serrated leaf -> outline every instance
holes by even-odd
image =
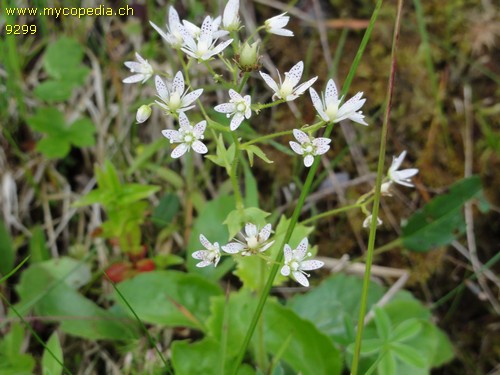
[[[377,366],[377,370],[379,374],[380,375],[396,375],[396,361],[393,354],[389,351],[384,354],[383,355],[379,362]]]
[[[229,235],[228,240],[231,240],[247,223],[251,223],[255,224],[259,228],[263,228],[266,224],[266,219],[270,214],[256,207],[250,207],[240,210],[237,209],[230,212],[226,218],[223,223],[228,226]]]
[[[63,373],[63,368],[60,363],[63,363],[63,353],[57,333],[58,332],[54,332],[50,337],[46,345],[49,350],[53,353],[51,353],[45,348],[42,359],[42,375],[59,375]]]
[[[255,145],[251,145],[246,147],[247,152],[250,152],[254,154],[258,157],[265,162],[269,164],[273,163],[259,147]],[[252,156],[252,162],[249,164],[253,165],[253,158]]]
[[[398,342],[394,342],[390,344],[390,351],[402,361],[412,366],[420,368],[426,368],[426,361],[421,357],[421,353],[409,346]]]
[[[28,118],[27,121],[28,125],[34,130],[43,133],[54,136],[59,134],[65,127],[65,120],[63,115],[58,109],[50,107],[41,107],[43,108],[38,108],[34,115]]]
[[[155,271],[141,274],[131,279],[121,282],[117,287],[125,299],[142,321],[150,323],[160,324],[171,327],[183,326],[203,330],[204,323],[209,315],[210,298],[222,295],[221,287],[201,276],[174,271]],[[125,309],[128,308],[119,295],[115,293],[114,300]]]
[[[375,317],[375,323],[378,335],[383,341],[385,341],[389,338],[391,331],[391,323],[390,319],[387,314],[384,310],[376,306],[374,311]]]
[[[44,154],[48,159],[57,158],[63,158],[69,153],[70,149],[70,144],[64,139],[57,137],[48,137],[39,141],[36,146],[36,150]]]
[[[39,98],[45,101],[50,102],[59,102],[67,100],[71,97],[74,87],[73,83],[65,81],[55,80],[48,80],[43,82],[36,86],[34,90],[34,94]]]
[[[472,177],[464,179],[451,186],[450,191],[433,199],[429,202],[421,209],[413,214],[408,220],[407,224],[403,228],[402,240],[404,246],[410,250],[420,252],[425,252],[433,248],[451,243],[456,238],[457,234],[464,231],[465,225],[461,209],[466,202],[478,195],[481,190],[481,184],[479,176],[472,176]]]
[[[95,145],[95,140],[94,135],[96,131],[95,124],[88,118],[84,117],[84,118],[79,119],[72,123],[67,131],[69,132],[68,137],[71,143],[72,144],[78,147],[87,147]]]
[[[47,70],[48,74],[57,79],[63,79],[68,76],[70,76],[75,69],[79,67],[82,61],[84,52],[82,46],[74,39],[67,37],[61,37],[55,42],[49,44],[43,59],[44,68]]]
[[[399,341],[397,342],[403,342],[413,337],[419,333],[421,329],[421,323],[416,319],[411,319],[403,322],[396,327],[390,337],[391,342]]]

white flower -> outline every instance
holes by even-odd
[[[316,260],[304,260],[313,254],[309,253],[306,254],[308,246],[308,241],[305,237],[300,243],[296,250],[292,250],[288,243],[284,247],[284,264],[280,271],[283,276],[289,276],[291,272],[294,279],[303,286],[308,287],[310,282],[306,279],[310,275],[303,271],[313,270],[321,268],[324,264],[324,262]]]
[[[226,245],[222,246],[222,250],[228,253],[233,254],[240,253],[244,256],[249,256],[257,253],[266,251],[275,241],[267,242],[270,236],[272,228],[271,224],[267,224],[259,231],[255,225],[251,223],[247,223],[245,226],[245,234],[241,233],[241,235],[244,239],[244,242],[237,240]]]
[[[264,25],[267,32],[270,33],[283,36],[292,37],[294,36],[293,32],[284,28],[288,23],[290,18],[289,16],[285,16],[286,12],[271,18],[265,21]]]
[[[216,106],[214,109],[218,112],[227,114],[227,118],[233,116],[230,125],[230,129],[233,131],[237,129],[240,125],[244,118],[249,119],[251,116],[251,99],[250,95],[242,96],[232,89],[229,90],[230,99],[229,103],[224,103]]]
[[[219,244],[216,242],[212,244],[206,238],[203,234],[200,234],[199,239],[200,239],[200,243],[204,246],[206,250],[199,250],[194,252],[191,256],[195,259],[201,260],[202,261],[196,264],[197,267],[204,267],[208,266],[212,264],[216,267],[220,259],[221,254]]]
[[[295,137],[300,143],[300,144],[291,140],[289,143],[293,151],[298,154],[304,156],[304,166],[309,167],[314,163],[314,156],[321,155],[325,153],[329,150],[330,146],[331,139],[325,138],[312,138],[302,131],[294,128],[293,133]]]
[[[223,14],[222,23],[225,30],[231,31],[235,31],[239,29],[240,21],[238,16],[239,6],[239,0],[229,0],[225,7]]]
[[[338,94],[336,86],[333,80],[331,78],[327,83],[326,89],[324,95],[322,92],[322,100],[316,91],[312,88],[309,90],[313,105],[320,116],[324,121],[336,123],[348,118],[352,121],[359,123],[363,125],[368,125],[364,120],[364,115],[359,110],[363,105],[367,99],[361,99],[364,92],[359,92],[353,97],[339,107],[340,102],[343,98],[338,99]]]
[[[141,81],[145,83],[154,73],[152,66],[136,52],[135,55],[138,61],[139,62],[128,61],[123,64],[132,72],[130,73],[137,73],[122,80],[123,83],[135,83]]]
[[[155,29],[166,42],[176,49],[181,48],[184,42],[182,31],[185,27],[181,24],[179,16],[176,10],[170,5],[169,12],[169,22],[166,26],[167,30],[167,34],[159,27],[157,25],[150,21],[151,26]]]
[[[299,82],[303,73],[303,62],[301,61],[291,68],[289,72],[286,72],[284,81],[281,81],[281,77],[278,70],[278,75],[280,83],[279,88],[275,81],[267,74],[262,72],[259,72],[262,77],[267,84],[275,93],[272,98],[274,101],[277,98],[283,99],[287,101],[292,101],[302,94],[316,81],[318,77],[315,77],[295,88],[295,87]]]
[[[167,86],[163,80],[158,76],[155,77],[155,81],[158,97],[162,100],[155,102],[167,112],[172,114],[186,111],[194,107],[193,102],[199,98],[203,91],[203,89],[197,89],[188,94],[184,89],[185,87],[183,75],[181,71],[178,71],[174,78],[171,87]]]
[[[194,126],[191,126],[188,119],[184,113],[180,111],[179,116],[179,120],[180,126],[179,130],[162,130],[163,136],[169,139],[171,144],[176,143],[180,143],[171,153],[171,158],[178,158],[188,152],[192,148],[196,153],[204,154],[208,152],[207,148],[200,140],[205,139],[203,134],[206,128],[206,121],[203,120]]]
[[[400,154],[397,158],[393,156],[393,160],[391,165],[388,171],[388,178],[392,181],[398,184],[410,187],[414,187],[411,181],[411,177],[415,176],[419,171],[418,169],[414,168],[406,169],[398,171],[398,169],[401,165],[406,155],[406,150]]]
[[[367,216],[363,222],[362,226],[364,227],[362,228],[369,228],[371,224],[372,220],[372,216],[371,214]],[[377,226],[379,226],[383,223],[381,219],[377,217]]]
[[[213,24],[216,23],[217,28],[221,21],[212,20],[211,16],[207,16],[203,22],[201,28],[199,35],[200,36],[195,39],[185,28],[183,32],[184,45],[181,49],[188,55],[201,61],[205,61],[211,58],[211,57],[220,53],[232,42],[232,39],[221,43],[216,46],[215,45],[220,35],[216,30],[214,30]]]
[[[152,112],[152,110],[150,106],[148,105],[142,105],[138,110],[136,115],[136,119],[137,123],[142,123],[146,121],[150,116]]]
[[[219,16],[211,21],[212,27],[213,39],[218,38],[229,34],[229,32],[225,30],[220,30],[219,27],[223,19]],[[198,39],[201,33],[201,28],[197,26],[189,21],[183,19],[183,24],[186,31],[193,39]]]

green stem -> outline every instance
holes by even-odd
[[[377,223],[381,193],[381,186],[384,176],[384,164],[387,136],[391,107],[396,66],[396,52],[399,35],[402,6],[403,0],[398,0],[398,5],[393,37],[391,56],[391,66],[386,97],[386,107],[382,129],[379,153],[379,157],[372,214],[373,220],[371,221],[366,262],[365,263],[366,267],[364,276],[360,310],[359,314],[354,352],[351,370],[351,375],[357,375],[359,366],[360,354],[364,324],[364,319],[367,307],[368,291],[370,283],[371,271],[371,267],[373,259],[376,233]]]
[[[314,216],[301,222],[302,225],[306,225],[314,222],[323,218],[336,215],[343,212],[348,211],[352,209],[358,208],[362,206],[362,204],[357,203],[355,204],[354,204],[338,208],[330,210]]]
[[[235,197],[236,201],[236,206],[239,211],[242,211],[244,207],[242,196],[239,186],[238,181],[238,166],[240,151],[240,144],[235,132],[231,132],[235,146],[235,152],[232,166],[231,167],[231,173],[230,177],[233,187]]]
[[[184,57],[180,49],[177,49],[178,57],[180,61],[183,68],[185,83],[186,81],[187,86],[191,86],[189,75],[189,70],[187,65],[185,61],[184,62]]]
[[[292,131],[290,130],[285,130],[287,131],[276,132],[278,133],[269,134],[265,136],[258,137],[254,139],[249,141],[242,144],[241,145],[243,148],[250,145],[264,141],[270,139],[282,136],[292,134]]]
[[[252,106],[252,110],[256,111],[254,112],[259,112],[260,110],[272,107],[280,104],[286,102],[286,100],[284,99],[280,99],[269,103],[263,104],[259,103],[255,105]]]
[[[238,93],[241,93],[242,90],[247,81],[250,76],[250,73],[246,72],[245,72],[242,78],[238,87]]]
[[[257,308],[253,315],[249,326],[235,362],[233,373],[236,374],[244,356],[256,327],[258,321],[262,313],[263,308],[268,296],[274,280],[283,259],[283,252],[279,251],[276,258],[263,292],[258,302]],[[279,248],[282,249],[289,240],[297,222],[307,195],[310,189],[317,169],[320,163],[320,158],[316,157],[314,162],[307,176],[305,184],[293,213],[284,239]],[[364,51],[369,40],[383,0],[378,0],[374,11],[371,18],[370,23],[365,33],[344,84],[341,94],[342,97],[347,93]],[[329,137],[333,129],[333,124],[329,124],[325,132],[324,137]]]

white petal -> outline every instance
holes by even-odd
[[[171,154],[171,157],[175,159],[180,157],[185,154],[188,151],[189,147],[184,143],[182,143],[174,149]]]
[[[240,113],[235,113],[235,114],[232,119],[230,125],[230,130],[233,131],[237,129],[241,124],[244,119],[244,115]]]
[[[180,71],[178,72],[177,72],[173,80],[172,85],[172,91],[178,92],[180,96],[184,91],[184,87],[185,87],[183,75],[181,71]]]
[[[201,27],[201,31],[200,33],[199,40],[212,40],[212,31],[213,33],[212,26],[212,18],[208,15],[204,20]]]
[[[205,259],[208,252],[209,251],[203,250],[199,250],[192,253],[192,257],[195,259],[199,259],[200,260]]]
[[[155,83],[156,89],[160,98],[165,101],[168,101],[169,99],[169,91],[165,83],[159,76],[155,76]]]
[[[189,128],[190,127],[190,123],[185,113],[181,112],[179,114],[179,121],[180,127],[187,128]]]
[[[204,154],[208,152],[208,150],[206,146],[200,141],[196,140],[198,141],[193,142],[192,147],[194,151],[200,154]]]
[[[289,37],[293,37],[294,35],[292,31],[285,29],[280,28],[278,29],[273,28],[268,31],[270,33],[277,35]]]
[[[162,135],[168,139],[172,142],[180,142],[181,138],[181,133],[175,130],[165,129],[167,130],[162,130]]]
[[[259,251],[262,252],[264,252],[273,245],[275,241],[272,241],[270,242],[265,245],[261,247]]]
[[[177,12],[173,6],[170,6],[169,9],[169,25],[171,28],[174,27],[178,26],[180,24],[180,20],[179,16]]]
[[[144,76],[143,74],[136,74],[122,80],[123,83],[134,83],[139,82],[143,80]]]
[[[299,244],[295,251],[295,255],[296,259],[301,260],[304,258],[307,252],[308,246],[308,240],[306,236]]]
[[[231,103],[224,103],[214,107],[214,110],[221,113],[231,113],[235,112],[236,108],[235,104]]]
[[[203,92],[203,89],[197,89],[188,94],[183,97],[181,101],[182,103],[182,107],[187,106],[194,102],[194,101],[198,99]]]
[[[338,95],[337,88],[333,79],[330,79],[327,83],[326,89],[325,92],[325,99],[326,103],[330,103],[329,102],[334,100],[337,101],[338,99]]]
[[[241,252],[244,248],[244,247],[242,244],[234,242],[233,242],[223,246],[222,245],[222,250],[227,253],[234,254]]]
[[[271,224],[267,224],[260,230],[259,234],[259,238],[260,242],[264,242],[269,238],[271,234],[272,226]]]
[[[309,282],[307,278],[303,273],[296,271],[297,272],[293,272],[292,274],[294,278],[297,282],[305,287],[307,287],[309,286]]]
[[[307,260],[302,262],[301,261],[300,269],[303,270],[314,270],[323,267],[324,263],[324,262],[317,260]]]
[[[291,248],[288,244],[285,244],[284,247],[284,259],[285,263],[289,263],[291,261],[293,254],[293,252]]]
[[[318,147],[319,146],[329,145],[331,143],[331,139],[322,137],[318,137],[320,138],[315,138],[312,142],[313,145]]]
[[[248,223],[245,225],[245,229],[246,237],[256,237],[258,234],[256,225],[252,223]]]
[[[259,72],[261,76],[269,87],[276,93],[280,90],[279,89],[276,83],[268,74],[261,72]]]
[[[281,269],[281,274],[284,276],[289,276],[290,274],[290,267],[288,265],[284,265]]]
[[[142,69],[143,71],[143,64],[133,61],[128,61],[124,63],[125,66],[133,72],[136,73],[141,72]]]
[[[393,161],[391,167],[391,169],[395,170],[399,169],[402,163],[405,158],[407,152],[405,150],[396,158],[397,157],[393,157]]]
[[[203,234],[200,234],[199,237],[200,243],[207,249],[213,248],[212,247],[212,245]]]
[[[302,144],[305,143],[310,142],[310,140],[309,136],[306,135],[306,133],[298,129],[293,129],[293,134],[296,139]]]
[[[223,14],[223,24],[226,28],[230,26],[232,26],[232,24],[236,22],[239,9],[239,0],[229,0],[225,7]]]
[[[309,155],[305,156],[304,160],[304,164],[306,167],[310,167],[313,163],[314,161],[314,157],[312,155]]]
[[[234,90],[232,89],[229,90],[229,95],[232,100],[236,102],[243,101],[243,97],[238,93]]]
[[[289,141],[289,143],[291,147],[294,152],[300,155],[303,155],[304,152],[302,146],[298,144],[299,143],[293,141]]]
[[[312,88],[310,88],[309,91],[312,102],[315,109],[324,107],[323,106],[323,104],[317,92]]]
[[[292,84],[293,87],[297,85],[301,78],[303,73],[303,62],[301,61],[295,65],[291,68],[289,72],[285,73],[285,77],[287,77]]]
[[[205,260],[201,262],[200,262],[197,264],[196,265],[197,267],[202,268],[208,266],[212,264],[210,261],[206,260]]]
[[[204,134],[207,124],[205,120],[203,120],[196,124],[193,129],[193,132],[198,139]]]
[[[317,76],[303,83],[296,88],[293,93],[298,96],[303,94],[317,79],[318,78]]]
[[[149,21],[150,25],[154,28],[165,41],[169,42],[169,36],[159,27],[155,24],[153,22]]]
[[[326,144],[327,145],[321,145],[317,147],[315,153],[314,153],[316,156],[325,154],[330,148],[330,145]]]
[[[219,54],[228,46],[232,43],[233,39],[231,39],[222,43],[221,43],[210,52],[209,52],[203,56],[203,60],[205,60],[211,57],[212,56]]]

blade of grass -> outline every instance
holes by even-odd
[[[165,358],[157,346],[156,342],[151,335],[144,324],[135,311],[123,295],[115,284],[104,271],[103,274],[109,281],[116,292],[120,297],[134,316],[137,321],[146,334],[149,342],[151,346],[153,346],[158,355],[165,366],[166,371],[170,374],[173,374],[172,370],[170,366]]]
[[[391,66],[386,97],[386,106],[380,141],[379,156],[374,200],[372,212],[372,218],[375,218],[371,221],[366,263],[366,267],[364,276],[361,303],[358,321],[356,338],[353,359],[351,369],[351,375],[357,375],[358,371],[365,315],[367,307],[368,291],[370,283],[371,269],[375,244],[378,214],[379,210],[381,191],[381,186],[384,175],[384,164],[388,129],[390,117],[396,67],[397,63],[396,53],[399,36],[403,0],[398,0],[396,19],[394,29],[391,56]]]
[[[54,359],[62,368],[65,373],[72,375],[72,372],[67,368],[64,365],[59,359],[45,343],[35,331],[31,326],[22,316],[3,294],[0,293],[0,297],[17,316],[20,320],[36,339],[40,345],[42,345],[44,348]]]
[[[8,279],[13,275],[28,261],[31,256],[32,255],[29,255],[20,263],[12,270],[6,275],[0,279],[0,284],[1,284]]]
[[[233,373],[236,374],[243,359],[260,317],[274,280],[278,271],[283,258],[283,252],[280,251],[275,260],[268,279],[262,293],[246,334],[235,362]],[[349,72],[342,89],[341,98],[346,94],[351,84],[364,51],[369,40],[382,4],[382,0],[378,0],[374,10],[368,27],[364,35]],[[281,244],[280,249],[288,242],[297,222],[306,198],[310,190],[316,172],[320,163],[320,158],[317,157],[310,169],[294,211],[292,215],[291,220],[284,239]],[[329,124],[325,132],[324,137],[329,137],[333,129],[333,124]]]

